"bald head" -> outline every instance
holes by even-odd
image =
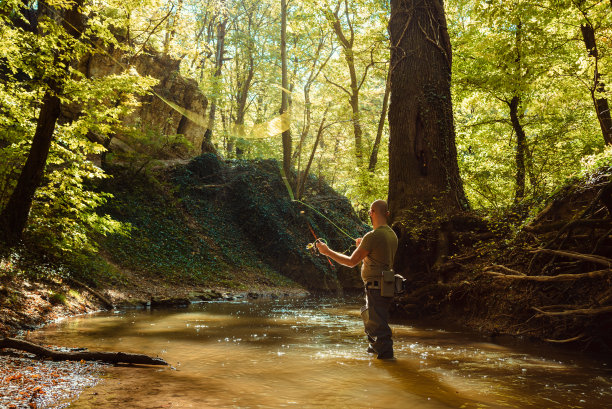
[[[373,226],[375,228],[379,226],[387,223],[388,209],[387,202],[383,200],[378,199],[371,204],[369,213],[371,217]]]

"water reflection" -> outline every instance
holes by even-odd
[[[159,355],[173,364],[173,368],[113,367],[103,382],[83,394],[72,406],[76,408],[188,408],[225,407],[256,408],[283,407],[330,408],[603,408],[612,406],[612,376],[605,365],[567,357],[543,357],[540,351],[525,351],[513,346],[487,342],[481,338],[457,332],[398,325],[393,327],[397,360],[390,362],[377,360],[366,352],[358,301],[301,299],[293,300],[195,304],[186,310],[152,311],[126,311],[68,320],[37,333],[47,343]]]

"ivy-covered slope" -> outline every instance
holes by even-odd
[[[132,226],[130,237],[113,235],[103,239],[101,251],[115,264],[121,268],[148,273],[163,280],[180,280],[205,285],[233,288],[247,287],[251,284],[272,285],[298,284],[312,291],[332,291],[359,287],[359,272],[333,266],[323,257],[314,255],[305,247],[314,240],[309,224],[318,237],[326,238],[334,249],[349,250],[353,240],[333,225],[330,220],[352,237],[359,237],[368,229],[356,216],[347,199],[339,195],[323,182],[311,178],[307,185],[308,198],[302,199],[317,211],[292,200],[280,175],[278,164],[273,160],[250,161],[223,161],[213,154],[203,154],[187,164],[158,170],[146,175],[133,175],[117,169],[103,188],[115,196],[104,210],[115,218]]]

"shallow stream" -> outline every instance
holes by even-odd
[[[604,363],[540,347],[493,342],[478,335],[426,326],[393,325],[396,361],[379,361],[365,351],[367,346],[359,313],[360,299],[307,299],[292,299],[201,303],[185,309],[163,310],[124,310],[70,319],[46,327],[34,336],[47,344],[158,355],[171,363],[172,367],[112,367],[97,386],[84,391],[70,407],[83,408],[407,408],[612,408],[612,368]]]

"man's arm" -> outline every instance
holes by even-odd
[[[365,258],[369,253],[369,251],[359,247],[349,256],[332,250],[324,243],[319,241],[316,245],[320,253],[324,255],[329,257],[340,264],[351,268],[355,266]]]

